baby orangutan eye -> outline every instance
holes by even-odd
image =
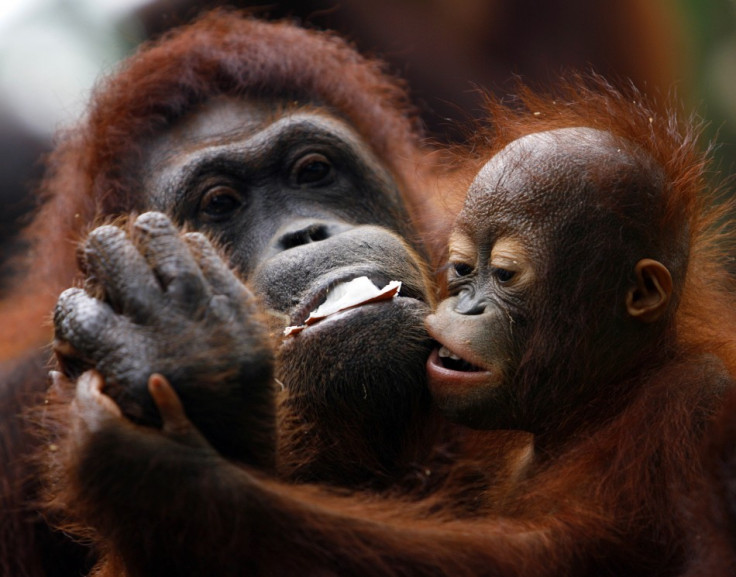
[[[516,271],[514,271],[502,268],[497,267],[493,269],[493,274],[497,279],[500,283],[506,283],[512,280],[516,274]]]
[[[473,267],[466,263],[461,262],[457,262],[452,265],[456,275],[459,277],[467,276],[473,272]]]
[[[532,277],[531,263],[524,244],[520,239],[512,237],[504,237],[497,240],[494,245],[489,262],[489,274],[501,285],[511,285],[515,287],[528,284]]]

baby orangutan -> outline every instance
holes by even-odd
[[[522,428],[534,432],[542,443],[558,444],[562,438],[561,420],[574,430],[589,422],[602,423],[601,412],[608,416],[614,405],[641,388],[641,375],[662,364],[676,345],[673,319],[681,293],[688,260],[688,223],[682,210],[675,212],[673,222],[662,222],[673,209],[663,171],[645,151],[610,133],[586,127],[568,127],[530,134],[512,142],[485,165],[470,188],[450,240],[448,287],[451,295],[427,321],[432,334],[441,344],[428,365],[434,400],[450,418],[476,428]]]
[[[674,124],[661,134],[633,103],[630,111],[609,121],[615,130],[564,123],[556,129],[553,113],[550,127],[529,133],[535,120],[510,124],[511,130],[528,131],[508,143],[484,165],[472,183],[449,240],[448,297],[426,321],[430,333],[439,343],[428,362],[429,387],[435,403],[450,420],[478,429],[520,429],[534,433],[535,452],[527,479],[518,487],[518,498],[500,509],[503,515],[525,520],[556,544],[548,563],[560,563],[552,574],[610,574],[668,573],[663,567],[686,567],[697,556],[714,555],[691,548],[706,530],[689,522],[687,504],[701,488],[702,470],[699,452],[705,428],[733,379],[723,362],[733,370],[733,359],[715,337],[706,345],[705,331],[717,331],[718,322],[697,301],[707,269],[699,253],[704,228],[692,173],[682,173],[683,149],[671,148]],[[722,293],[723,315],[732,315],[733,301]],[[714,273],[710,280],[716,287],[722,273]]]

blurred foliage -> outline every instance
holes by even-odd
[[[691,104],[708,123],[706,135],[719,144],[716,153],[717,164],[724,174],[736,175],[736,0],[677,0],[692,40],[691,46],[693,71],[693,100]]]

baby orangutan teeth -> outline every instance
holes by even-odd
[[[355,278],[348,282],[340,283],[331,289],[323,303],[309,315],[304,324],[286,327],[283,332],[283,336],[292,336],[301,332],[304,328],[340,311],[366,304],[390,299],[398,295],[402,283],[398,281],[391,281],[384,287],[380,289],[366,276]]]
[[[441,346],[438,352],[440,358],[447,358],[458,361],[462,360],[461,357],[460,357],[453,353],[448,349],[444,346]]]
[[[453,371],[464,372],[476,372],[481,370],[480,368],[463,359],[463,358],[454,353],[444,346],[440,346],[438,353],[442,366]]]

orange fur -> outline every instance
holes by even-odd
[[[607,130],[643,149],[664,165],[668,204],[660,224],[688,234],[689,246],[680,307],[669,319],[673,329],[653,344],[654,357],[618,382],[601,381],[596,399],[584,407],[559,406],[544,446],[532,448],[529,436],[521,432],[467,432],[450,445],[434,446],[434,463],[394,491],[335,492],[315,486],[289,486],[223,460],[206,461],[190,483],[180,470],[190,461],[150,464],[150,437],[127,434],[102,448],[94,438],[67,463],[72,479],[61,499],[98,528],[106,558],[99,575],[200,574],[215,566],[220,574],[290,574],[515,576],[602,575],[732,575],[736,564],[728,523],[713,508],[723,505],[723,492],[713,481],[703,443],[733,381],[733,279],[723,267],[724,251],[714,244],[713,219],[704,176],[708,158],[697,147],[696,130],[689,124],[654,116],[639,96],[626,96],[597,79],[583,85],[575,80],[554,100],[522,90],[520,111],[489,102],[494,115],[490,144],[477,158],[485,158],[513,139],[532,132],[570,126],[591,126]],[[92,459],[100,450],[114,451],[107,464],[129,477],[120,478]],[[144,470],[148,483],[131,493],[129,480]],[[87,482],[78,476],[80,462],[102,479]],[[557,363],[584,363],[584,358],[555,358]],[[130,512],[132,493],[144,501]],[[207,502],[201,500],[202,487],[207,487]]]
[[[111,76],[99,82],[83,122],[59,134],[56,149],[47,160],[47,174],[38,192],[43,204],[23,234],[31,249],[18,257],[10,290],[0,304],[0,374],[2,381],[0,416],[0,568],[0,574],[18,576],[43,574],[42,563],[63,575],[82,570],[64,568],[64,553],[48,546],[48,542],[69,541],[62,535],[50,531],[33,504],[39,471],[26,460],[36,443],[27,435],[21,414],[27,406],[34,405],[47,387],[48,345],[53,337],[51,312],[61,290],[82,283],[75,252],[92,227],[115,217],[143,209],[136,169],[145,141],[218,94],[244,98],[275,98],[295,106],[319,106],[338,116],[356,129],[396,178],[410,213],[419,221],[430,219],[432,208],[423,197],[424,165],[415,119],[402,83],[384,74],[382,64],[359,56],[347,43],[335,35],[302,29],[287,22],[263,23],[234,11],[218,10],[145,45]]]

